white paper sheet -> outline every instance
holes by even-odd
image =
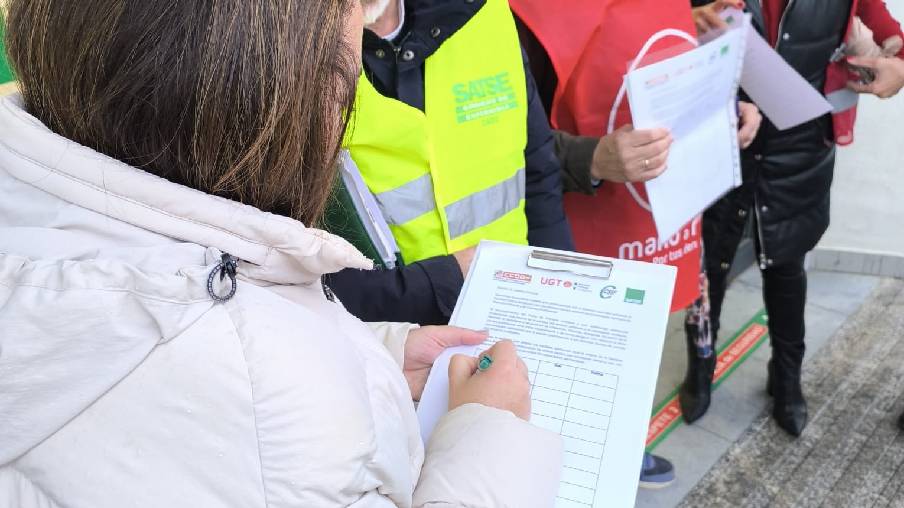
[[[741,79],[741,87],[757,105],[765,116],[779,129],[783,130],[797,126],[832,111],[832,107],[820,91],[816,90],[794,69],[754,30],[748,30],[744,62]],[[741,27],[746,14],[739,10],[731,8],[723,11],[720,16],[726,20],[731,30]],[[711,32],[700,37],[700,41],[706,44],[718,34]]]
[[[750,28],[748,15],[746,24],[736,30],[730,30],[710,43],[682,54],[630,72],[627,76],[627,89],[635,129],[669,128],[674,139],[667,162],[668,168],[661,176],[645,184],[660,242],[667,240],[724,194],[741,183],[740,156],[737,135],[737,112],[736,99],[744,53],[746,35]]]
[[[676,274],[675,267],[567,253],[587,261],[604,263],[608,269],[546,259],[533,263],[532,252],[559,252],[492,242],[481,242],[450,323],[467,328],[490,330],[490,339],[481,346],[449,349],[435,362],[417,410],[425,443],[437,422],[448,410],[448,361],[454,353],[476,356],[500,339],[513,339],[531,374],[532,423],[561,434],[565,442],[564,468],[556,507],[632,507],[634,503]],[[608,279],[567,272],[575,266],[580,273],[599,275],[608,273]]]

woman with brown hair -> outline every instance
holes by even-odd
[[[243,2],[147,2],[139,0],[13,0],[9,6],[7,44],[22,94],[0,99],[0,506],[32,507],[395,506],[549,506],[555,496],[561,464],[561,438],[526,423],[530,407],[526,370],[509,341],[494,345],[492,367],[477,373],[476,359],[456,357],[450,367],[450,408],[423,449],[412,402],[420,395],[432,362],[446,346],[483,341],[484,334],[454,328],[362,323],[349,315],[320,281],[323,274],[349,267],[368,269],[371,263],[343,240],[303,224],[316,224],[333,183],[335,163],[359,68],[362,21],[358,1],[251,0]]]

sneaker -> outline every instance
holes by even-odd
[[[664,488],[672,484],[675,479],[675,473],[673,465],[667,459],[647,453],[644,453],[639,487],[647,489],[659,489]]]

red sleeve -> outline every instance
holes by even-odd
[[[889,12],[884,0],[860,0],[857,14],[866,26],[874,32],[874,39],[879,46],[890,37],[898,35],[904,38],[904,34],[899,23]],[[904,58],[904,49],[896,56]]]

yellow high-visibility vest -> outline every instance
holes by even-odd
[[[362,73],[345,144],[388,223],[404,259],[408,263],[469,248],[484,239],[527,244],[527,223],[524,210],[525,188],[525,148],[527,141],[527,92],[522,56],[513,16],[505,0],[488,0],[476,15],[425,61],[425,112],[380,94]]]

